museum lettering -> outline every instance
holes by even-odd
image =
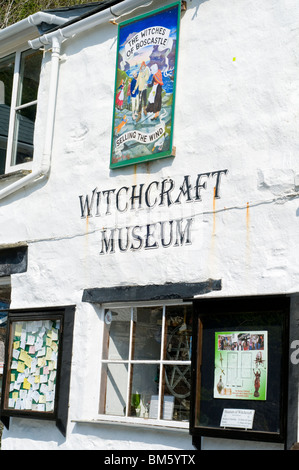
[[[148,250],[151,249],[156,249],[160,247],[166,248],[170,246],[179,246],[191,244],[191,226],[193,219],[189,218],[185,220],[174,220],[166,221],[140,226],[118,228],[107,230],[101,230],[101,247],[100,254],[115,253],[116,250],[120,252],[135,251],[142,249]]]
[[[88,195],[79,195],[80,202],[81,218],[91,217],[93,216],[100,217],[105,215],[109,215],[115,210],[121,213],[130,210],[138,210],[144,208],[153,208],[157,206],[166,206],[170,207],[174,204],[180,204],[184,202],[202,201],[201,191],[207,189],[208,185],[212,185],[214,189],[214,198],[220,198],[220,187],[222,175],[227,175],[228,169],[209,172],[201,173],[192,178],[190,175],[185,175],[182,180],[181,185],[177,188],[173,179],[167,178],[160,181],[153,181],[146,185],[142,183],[138,185],[124,186],[118,189],[107,189],[100,191],[96,188]]]
[[[220,198],[220,192],[221,176],[227,174],[228,170],[219,170],[217,171],[197,174],[193,179],[189,174],[183,177],[181,184],[177,187],[173,179],[167,178],[160,181],[155,180],[147,184],[142,184],[104,190],[100,191],[96,188],[88,195],[79,195],[81,218],[94,217],[103,217],[116,212],[122,213],[130,210],[153,209],[158,206],[164,206],[169,207],[175,204],[189,203],[193,201],[202,201],[201,192],[210,185],[213,190],[213,198]],[[191,229],[193,221],[192,217],[185,217],[176,219],[139,225],[101,229],[100,251],[101,255],[110,253],[144,250],[150,250],[159,248],[178,247],[191,244]]]

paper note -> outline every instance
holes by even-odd
[[[15,326],[15,330],[14,335],[19,337],[20,335],[21,337],[22,329],[22,324],[20,323],[16,323]]]
[[[31,387],[31,385],[27,378],[25,377],[23,384],[24,389],[29,390]]]
[[[21,372],[20,373],[24,372],[25,368],[25,364],[24,362],[20,362],[19,360],[17,368],[17,372]]]

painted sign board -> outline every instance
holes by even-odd
[[[119,24],[116,69],[113,121],[110,168],[114,168],[166,157],[172,156],[176,78],[180,12],[180,1],[167,7]]]

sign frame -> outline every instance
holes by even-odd
[[[112,169],[144,162],[175,156],[175,150],[173,146],[175,99],[180,21],[181,3],[180,1],[118,24],[118,36],[116,60],[114,102],[111,138],[110,167]]]
[[[70,383],[72,349],[75,306],[68,306],[64,307],[44,308],[36,309],[8,310],[6,342],[5,347],[5,359],[1,398],[0,419],[8,430],[11,417],[23,417],[46,420],[55,421],[57,427],[65,437],[66,433],[68,416],[68,407]],[[25,340],[25,347],[18,347],[14,344],[16,337],[15,338],[16,326],[21,326],[23,331],[27,330],[25,326],[34,322],[38,323],[40,330],[30,336],[43,341],[43,345],[47,350],[47,331],[40,336],[41,328],[45,326],[47,322],[54,324],[54,322],[59,322],[59,328],[58,337],[55,341],[57,348],[57,358],[55,370],[56,375],[55,380],[54,397],[53,408],[49,411],[42,411],[38,409],[28,408],[24,406],[13,407],[9,401],[12,394],[12,385],[18,381],[18,374],[25,376],[19,380],[20,390],[25,393],[28,384],[28,389],[33,390],[33,385],[30,380],[35,374],[30,370],[32,365],[27,362],[39,357],[42,358],[42,355],[38,356],[38,350],[31,352],[29,343],[27,343],[28,333]],[[24,355],[19,361],[24,367],[24,373],[17,371],[15,380],[11,379],[14,372],[12,365],[15,360],[13,351],[18,351]],[[48,363],[44,354],[46,362],[45,367]],[[26,387],[24,385],[26,379]]]
[[[249,296],[209,299],[197,299],[193,301],[194,309],[192,362],[192,380],[190,426],[190,433],[193,437],[193,443],[199,449],[202,436],[265,442],[273,442],[286,444],[287,434],[287,419],[289,366],[288,361],[288,345],[290,317],[290,298],[282,295]],[[215,378],[215,355],[210,351],[215,349],[215,332],[228,331],[268,331],[268,355],[267,366],[268,372],[266,400],[221,398],[215,398],[214,394]],[[221,421],[224,409],[239,410],[254,410],[254,416],[252,428],[230,426],[221,428]]]

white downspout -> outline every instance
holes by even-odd
[[[56,100],[58,80],[60,55],[61,41],[61,37],[57,35],[51,38],[52,44],[51,66],[51,70],[49,86],[48,104],[45,135],[44,142],[44,148],[43,153],[39,167],[21,179],[0,190],[0,199],[1,199],[26,186],[36,180],[45,177],[48,173],[50,169],[54,126],[55,118]]]

